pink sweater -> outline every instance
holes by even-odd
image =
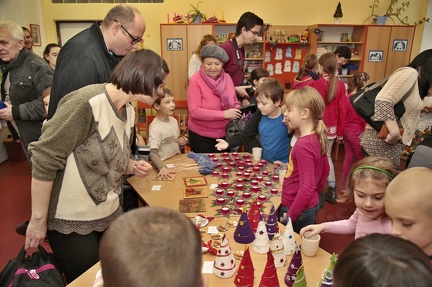
[[[346,105],[347,98],[346,95],[346,91],[344,83],[338,79],[338,84],[336,94],[334,99],[329,103],[327,103],[328,94],[330,81],[325,80],[324,78],[320,78],[319,80],[315,81],[308,81],[307,85],[312,87],[316,89],[321,95],[325,103],[325,107],[323,120],[328,130],[327,134],[329,138],[334,138],[337,136],[343,137],[345,129]]]
[[[187,94],[187,101],[189,114],[188,123],[188,129],[201,136],[211,138],[224,138],[226,134],[226,128],[230,120],[224,118],[224,112],[221,107],[220,97],[214,94],[213,92],[203,79],[200,73],[196,72],[190,79]],[[229,108],[239,108],[240,106],[236,94],[234,84],[228,74],[225,74],[226,85],[225,90],[228,92],[229,96],[233,98],[234,106]]]
[[[355,233],[355,239],[371,234],[375,233],[384,234],[391,234],[391,221],[389,217],[386,217],[382,219],[374,220],[366,218],[361,211],[357,208],[353,214],[349,219],[336,221],[332,222],[326,222],[325,225],[326,228],[325,231],[327,233],[344,234],[351,234]]]
[[[346,124],[345,128],[346,132],[351,131],[349,132],[356,131],[364,131],[366,126],[366,123],[364,119],[360,116],[358,114],[353,107],[350,101],[350,97],[354,95],[353,94],[349,94],[346,101],[346,107],[347,105],[346,112]]]

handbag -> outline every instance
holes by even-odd
[[[53,254],[47,252],[40,244],[38,247],[39,251],[35,252],[30,256],[26,256],[26,251],[23,246],[17,257],[9,261],[5,268],[4,268],[0,274],[0,287],[25,287],[29,286],[48,287],[63,287],[65,284],[60,268],[55,259]]]
[[[377,82],[372,84],[371,84],[362,89],[350,97],[350,101],[355,111],[372,127],[379,133],[384,123],[385,122],[379,121],[375,121],[373,117],[374,115],[375,101],[376,97],[381,90],[384,85],[389,77],[387,77]],[[394,113],[397,119],[401,118],[405,112],[405,107],[403,103],[405,99],[409,96],[414,88],[416,81],[411,88],[403,97],[399,102],[395,104],[394,109]]]

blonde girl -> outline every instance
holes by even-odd
[[[332,203],[336,203],[336,181],[334,167],[331,156],[332,147],[335,140],[342,140],[345,129],[346,103],[346,91],[344,83],[335,75],[338,67],[338,61],[336,55],[332,53],[326,53],[319,57],[319,73],[323,76],[316,81],[309,81],[307,85],[312,87],[318,91],[322,97],[325,103],[324,122],[327,128],[327,134],[329,146],[327,154],[330,167],[330,172],[328,180],[328,189],[325,195],[326,200]]]
[[[323,232],[342,234],[355,234],[355,239],[374,233],[391,234],[391,221],[385,211],[384,202],[385,192],[387,187],[390,182],[399,172],[392,160],[384,157],[366,157],[353,166],[348,181],[348,185],[349,197],[354,199],[356,210],[349,219],[312,225],[307,226],[300,231],[301,236],[307,231],[311,231],[310,236]]]
[[[298,129],[300,135],[291,151],[289,160],[288,169],[283,182],[281,204],[278,209],[278,215],[279,219],[282,223],[286,223],[288,215],[291,219],[293,224],[294,231],[298,233],[302,227],[315,223],[316,214],[319,208],[319,195],[327,178],[329,171],[329,166],[326,154],[328,148],[327,137],[326,135],[327,131],[322,118],[324,107],[324,101],[315,89],[309,87],[305,87],[300,89],[292,91],[286,96],[285,101],[286,110],[284,114],[284,122],[290,130]]]
[[[348,80],[348,99],[346,102],[346,123],[344,137],[344,151],[343,174],[343,189],[340,197],[338,194],[338,202],[343,202],[348,194],[345,188],[350,169],[355,160],[360,160],[364,157],[360,143],[360,135],[364,132],[366,125],[365,120],[356,113],[349,99],[352,95],[366,86],[369,80],[369,76],[366,72],[356,71]]]

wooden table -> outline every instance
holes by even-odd
[[[143,201],[144,201],[150,206],[158,206],[178,210],[179,204],[179,200],[183,198],[184,183],[182,178],[187,177],[200,176],[198,170],[191,168],[194,161],[186,158],[186,155],[179,155],[165,162],[172,163],[178,167],[176,178],[171,181],[159,181],[154,179],[157,173],[153,170],[152,174],[145,178],[132,177],[127,179]],[[303,256],[303,261],[305,269],[305,274],[307,282],[310,286],[315,286],[320,280],[325,268],[330,264],[330,254],[320,248],[316,256],[312,257]],[[251,248],[250,251],[255,270],[255,277],[254,286],[258,286],[266,263],[267,256],[255,253]],[[98,263],[91,268],[68,286],[93,286],[96,273],[100,268],[100,263]],[[235,276],[228,279],[221,279],[212,274],[206,274],[209,282],[209,287],[217,287],[234,286],[233,281]],[[234,241],[233,235],[235,228],[231,228],[226,232],[232,251],[243,251],[245,246]],[[225,223],[230,220],[238,220],[238,216],[228,219],[224,217],[217,217],[210,222],[209,226],[217,226]],[[287,266],[277,269],[280,286],[284,286],[284,277],[287,271]],[[205,176],[209,184],[220,182],[219,178],[211,176]],[[210,240],[210,236],[207,232],[208,226],[201,228],[203,232],[203,239],[206,241]],[[215,261],[215,256],[210,254],[203,254],[203,261]],[[280,197],[275,196],[271,198],[271,202],[277,207],[280,202]],[[161,189],[157,191],[151,191],[152,185],[161,185]],[[280,224],[280,231],[282,234],[286,227]],[[212,211],[208,210],[205,214],[208,216],[213,216]],[[300,242],[300,237],[295,233],[297,242]],[[237,260],[235,265],[239,266],[240,261]],[[290,255],[287,260],[288,264],[292,256]],[[272,204],[268,204],[266,209]]]

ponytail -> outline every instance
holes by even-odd
[[[315,123],[315,125],[314,129],[319,139],[320,144],[321,148],[321,152],[323,155],[327,153],[329,147],[327,137],[327,129],[322,119],[317,119]]]

